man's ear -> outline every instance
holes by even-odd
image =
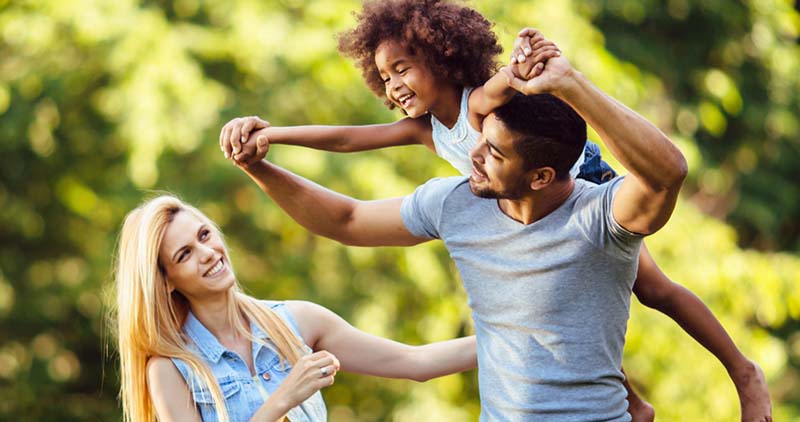
[[[543,167],[532,170],[529,174],[530,176],[530,183],[529,185],[532,190],[537,191],[545,188],[551,184],[556,180],[556,171],[551,167]]]

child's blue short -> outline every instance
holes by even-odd
[[[606,162],[602,161],[601,152],[598,145],[592,142],[587,140],[584,150],[584,162],[580,167],[580,171],[577,177],[597,184],[602,184],[613,179],[617,174]]]

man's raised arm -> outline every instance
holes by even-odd
[[[630,231],[642,234],[651,234],[661,228],[668,220],[674,208],[678,193],[687,172],[687,164],[682,154],[666,135],[643,117],[604,93],[579,72],[572,68],[564,57],[550,58],[541,75],[525,80],[518,78],[509,71],[505,71],[510,85],[526,95],[548,93],[556,96],[574,108],[599,135],[611,152],[629,172],[614,198],[613,213],[617,222]]]
[[[404,226],[401,216],[401,206],[403,198],[372,201],[359,201],[332,191],[263,160],[248,166],[243,165],[239,167],[248,174],[264,192],[268,195],[290,216],[298,223],[317,235],[327,237],[347,245],[360,246],[406,246],[413,245],[429,240],[412,235]],[[266,139],[259,139],[260,144],[266,143]]]

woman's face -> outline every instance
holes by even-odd
[[[235,278],[230,268],[227,252],[219,235],[214,228],[210,226],[187,211],[179,211],[168,226],[163,238],[159,255],[160,262],[165,270],[169,286],[179,291],[189,300],[199,300],[226,291],[234,284]]]

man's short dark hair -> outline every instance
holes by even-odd
[[[552,167],[556,172],[557,179],[562,180],[566,179],[572,166],[583,152],[586,139],[586,123],[568,104],[549,94],[525,95],[517,94],[506,104],[494,110],[495,116],[511,131],[517,135],[513,143],[515,151],[522,157],[525,171],[543,167]]]

